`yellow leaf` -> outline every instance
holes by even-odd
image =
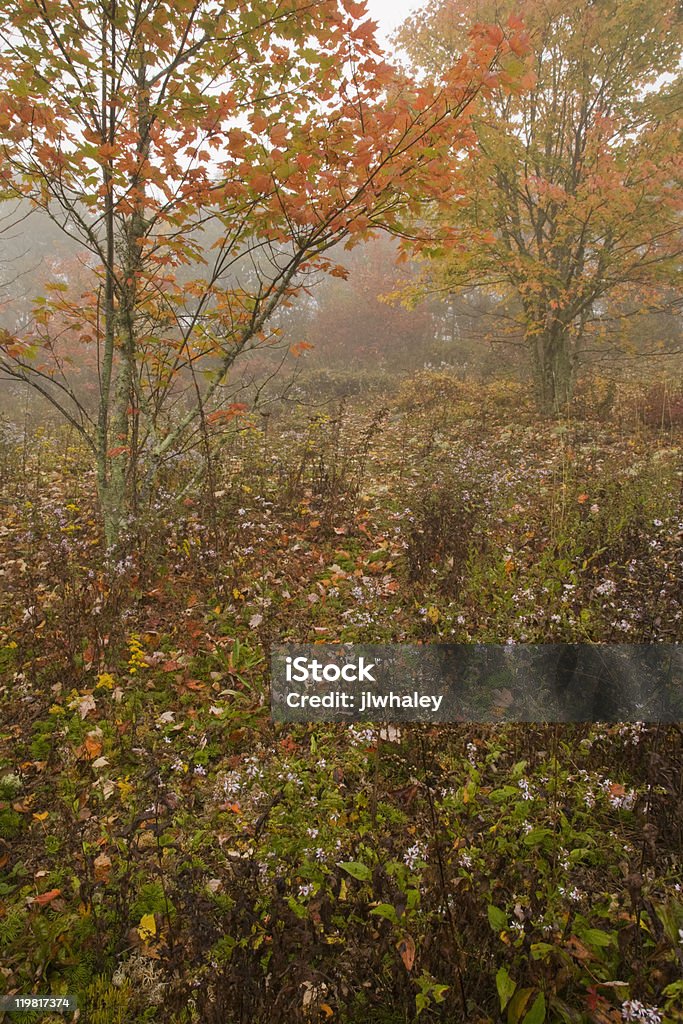
[[[140,937],[145,942],[156,935],[156,922],[153,914],[144,914],[141,919],[137,930]]]
[[[40,813],[33,813],[33,818],[38,821],[45,821],[49,816],[49,811],[45,811]]]
[[[427,619],[433,624],[436,624],[440,618],[440,614],[439,609],[435,606],[432,605],[428,607],[426,615]]]
[[[332,1017],[335,1013],[327,1003],[320,1003],[320,1009],[325,1013],[327,1017]]]

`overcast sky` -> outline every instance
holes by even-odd
[[[405,18],[410,13],[423,5],[423,0],[368,0],[367,6],[372,19],[379,23],[379,37],[384,43],[393,31]]]

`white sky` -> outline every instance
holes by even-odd
[[[386,43],[389,36],[412,11],[424,5],[422,0],[367,0],[368,11],[373,20],[379,23],[378,36],[381,42]]]

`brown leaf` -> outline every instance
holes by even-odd
[[[94,873],[95,881],[107,883],[110,877],[112,862],[110,858],[106,853],[102,852],[94,859]]]
[[[405,935],[396,945],[407,971],[411,971],[414,964],[416,949],[414,941],[410,935]]]
[[[565,944],[565,948],[573,958],[580,961],[585,960],[591,960],[596,959],[594,955],[576,936],[572,935]]]

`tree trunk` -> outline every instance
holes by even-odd
[[[557,416],[565,412],[572,397],[574,381],[574,366],[572,336],[564,325],[554,325],[552,328],[530,339],[534,356],[535,383],[540,407],[547,414]]]

